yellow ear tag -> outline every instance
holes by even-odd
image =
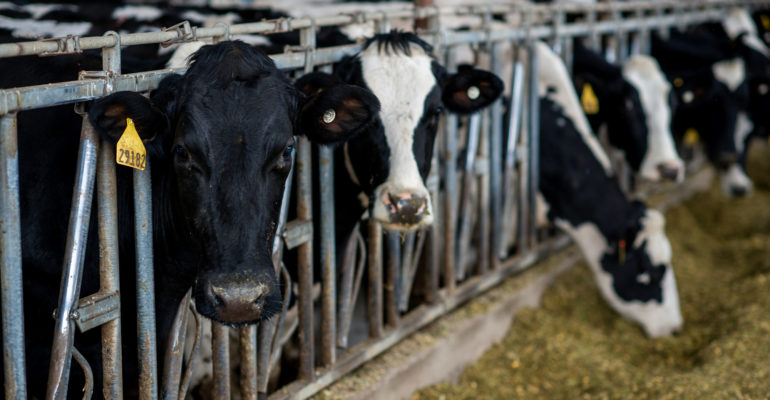
[[[684,138],[684,144],[691,147],[698,143],[700,139],[699,140],[699,135],[698,131],[693,128],[689,128],[685,133]]]
[[[116,145],[116,163],[140,170],[144,170],[146,165],[146,150],[142,141],[137,131],[131,118],[126,118],[126,127]]]
[[[770,16],[766,15],[761,15],[760,18],[761,23],[764,29],[766,30],[770,30]]]
[[[597,114],[599,111],[599,103],[597,98],[590,84],[586,83],[583,87],[580,100],[583,109],[586,114],[589,115]]]

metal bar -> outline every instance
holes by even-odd
[[[17,122],[15,113],[0,117],[0,189],[0,243],[0,284],[2,284],[2,317],[5,399],[23,399],[27,397],[25,366],[24,328],[20,217],[18,159]]]
[[[416,232],[410,232],[407,236],[405,247],[407,249],[414,249],[413,251],[405,252],[402,263],[401,280],[402,278],[399,306],[399,311],[406,312],[409,305],[409,300],[411,292],[421,256],[425,245],[425,240],[429,233],[427,229],[423,228]],[[414,244],[415,238],[419,235],[416,246]]]
[[[471,238],[473,210],[471,210],[472,196],[472,184],[475,179],[474,168],[479,145],[481,113],[475,113],[469,117],[468,125],[467,144],[465,150],[465,159],[462,178],[462,182],[460,202],[457,213],[459,220],[459,238],[456,245],[453,249],[454,255],[456,262],[455,271],[457,280],[462,280],[465,278],[466,260]]]
[[[334,222],[335,218],[334,201],[333,150],[327,147],[319,147],[319,169],[320,209],[321,241],[320,245],[321,253],[322,294],[321,301],[321,345],[320,354],[322,365],[329,365],[334,364],[336,357],[336,347],[335,342],[336,332],[336,314],[335,310],[336,300],[336,246]]]
[[[178,307],[171,329],[164,359],[164,367],[162,373],[162,385],[160,397],[167,400],[178,400],[184,354],[184,348],[186,336],[186,330],[188,310],[191,298],[192,290],[188,290]]]
[[[257,373],[257,325],[248,325],[239,329],[240,357],[240,367],[241,371],[240,378],[241,395],[243,399],[256,400],[258,396]]]
[[[73,318],[79,296],[85,256],[97,162],[98,136],[84,115],[82,126],[78,159],[67,238],[65,248],[65,253],[54,332],[46,398],[51,399],[66,399],[75,329]]]
[[[518,145],[522,119],[522,111],[524,107],[523,101],[525,72],[523,64],[520,60],[516,60],[513,65],[511,100],[509,107],[508,131],[505,155],[502,197],[503,216],[504,220],[509,221],[513,220],[514,216],[516,201],[514,190],[514,181],[516,170],[516,150]],[[507,238],[508,230],[503,230],[500,242],[500,247],[495,247],[498,252],[498,257],[503,258],[507,255],[507,250],[508,242]],[[518,218],[520,225],[523,225],[523,219]]]
[[[490,208],[490,184],[489,161],[489,135],[491,134],[490,123],[490,114],[491,110],[487,109],[482,111],[481,131],[480,135],[478,148],[479,154],[477,159],[475,172],[477,176],[478,183],[477,200],[478,226],[477,230],[478,234],[478,255],[476,273],[480,275],[486,274],[489,269],[490,261],[490,227],[491,223]]]
[[[617,64],[622,65],[627,58],[629,53],[628,48],[628,37],[627,32],[624,28],[619,26],[615,33],[615,37],[617,42],[617,59],[616,57]],[[613,12],[613,19],[618,22],[624,20],[620,11],[617,10]]]
[[[270,371],[269,370],[271,346],[276,328],[276,322],[274,318],[269,320],[260,322],[257,331],[257,341],[258,345],[257,350],[257,389],[258,397],[262,397],[266,394]]]
[[[117,193],[115,158],[115,148],[103,140],[98,157],[97,182],[97,196],[99,239],[100,269],[100,293],[120,293],[119,270]],[[102,359],[102,380],[103,384],[102,393],[107,400],[122,398],[123,383],[122,364],[121,327],[121,320],[119,316],[101,327]],[[109,73],[119,75],[121,71],[120,45],[103,49],[102,56],[103,69]],[[106,87],[109,91],[113,85],[113,81],[108,80]]]
[[[450,294],[454,290],[455,284],[456,271],[455,250],[457,219],[457,181],[458,177],[456,165],[457,153],[457,129],[458,119],[456,115],[450,113],[445,119],[444,151],[442,156],[444,179],[444,244],[443,264],[444,268],[444,284]],[[453,48],[449,47],[446,52],[446,70],[452,70],[455,65]]]
[[[354,278],[356,271],[356,252],[359,235],[359,224],[357,223],[351,235],[346,244],[342,262],[342,268],[340,282],[340,291],[338,299],[338,311],[337,346],[344,348],[347,347],[348,332],[354,308],[353,286]]]
[[[371,338],[381,338],[383,331],[382,300],[383,295],[382,282],[382,229],[380,224],[371,218],[367,223],[368,229],[368,289],[368,300],[369,334]]]
[[[229,343],[229,328],[213,320],[211,324],[212,336],[213,380],[213,391],[211,395],[214,399],[221,400],[229,400],[231,395],[230,380]]]
[[[401,257],[402,249],[401,242],[403,237],[401,233],[397,232],[386,232],[385,245],[385,251],[387,255],[387,259],[385,265],[385,281],[384,285],[385,305],[385,322],[390,327],[398,327],[400,316],[398,309],[398,301],[400,290],[400,280],[399,278],[401,266]],[[405,247],[404,253],[411,252],[411,249]]]
[[[503,209],[502,204],[503,195],[502,190],[504,186],[502,181],[503,173],[502,155],[500,150],[503,146],[502,138],[503,132],[502,122],[503,118],[502,98],[494,102],[491,106],[490,116],[491,120],[491,127],[488,152],[490,163],[489,173],[490,189],[489,195],[490,199],[489,214],[493,217],[491,221],[491,229],[489,261],[490,268],[495,271],[499,266],[499,254],[504,236],[503,227]],[[502,43],[492,44],[490,65],[492,72],[499,76],[503,74]]]
[[[145,171],[133,170],[136,247],[137,301],[137,325],[139,364],[139,378],[140,400],[157,399],[157,355],[155,309],[155,298],[153,264],[153,245],[151,164],[148,158]]]
[[[315,367],[313,304],[312,288],[313,284],[313,241],[302,244],[298,248],[298,304],[300,353],[299,366],[299,380],[305,380],[314,379]],[[301,136],[298,140],[296,165],[297,181],[297,217],[301,219],[312,220],[312,183],[311,146],[307,138]]]
[[[530,151],[529,158],[529,188],[528,193],[530,229],[530,245],[534,247],[537,242],[537,238],[536,234],[537,230],[536,222],[536,195],[539,190],[539,131],[540,127],[539,112],[539,107],[540,101],[538,87],[538,59],[533,46],[530,46],[529,69],[530,69],[529,96],[529,147]]]

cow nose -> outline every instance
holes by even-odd
[[[267,284],[247,279],[238,279],[226,277],[219,277],[211,280],[205,293],[214,310],[215,318],[222,322],[233,323],[251,322],[259,319],[265,306],[265,300],[268,296],[269,289]]]
[[[742,197],[746,195],[747,195],[748,191],[746,187],[742,186],[731,186],[730,189],[731,195],[735,197]]]
[[[730,167],[736,160],[736,155],[733,153],[720,153],[720,154],[717,160],[718,167],[722,169],[726,169]]]
[[[390,214],[392,223],[407,224],[417,224],[428,214],[428,201],[427,197],[408,192],[404,192],[396,194],[388,193],[383,200]]]
[[[680,169],[678,165],[667,163],[662,163],[657,166],[661,179],[666,180],[675,181],[679,178]]]

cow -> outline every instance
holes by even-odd
[[[581,103],[595,134],[602,126],[606,126],[610,145],[623,151],[624,157],[633,170],[642,178],[653,181],[667,180],[680,181],[684,179],[684,163],[677,153],[670,129],[671,114],[670,85],[665,79],[656,61],[649,56],[632,55],[621,69],[609,63],[599,54],[585,47],[581,42],[577,41],[574,47],[573,78],[576,89],[581,95]]]
[[[678,104],[672,123],[672,130],[680,146],[696,133],[704,145],[706,154],[710,162],[717,167],[723,178],[728,177],[738,171],[736,138],[746,134],[739,132],[748,129],[749,88],[746,82],[745,60],[732,47],[729,40],[704,31],[692,32],[674,32],[666,42],[656,35],[652,36],[652,54],[659,62],[668,79],[673,85]],[[724,186],[726,193],[733,195],[745,195],[750,189],[742,184]],[[731,180],[723,179],[723,183]]]
[[[664,230],[665,219],[660,212],[648,208],[640,201],[630,201],[623,193],[613,173],[609,162],[583,113],[569,75],[561,59],[542,42],[536,42],[534,48],[538,61],[538,92],[540,99],[539,189],[547,207],[547,217],[556,226],[567,233],[578,245],[593,274],[600,293],[612,308],[626,318],[641,325],[647,335],[651,337],[665,336],[680,330],[683,323],[674,273],[671,263],[671,247]]]
[[[281,310],[282,297],[270,255],[286,177],[290,170],[295,135],[303,135],[320,144],[337,144],[358,134],[375,119],[380,105],[375,96],[363,88],[339,84],[308,96],[298,91],[266,54],[240,41],[226,41],[199,49],[185,74],[165,77],[149,98],[135,92],[118,92],[92,102],[87,118],[105,142],[114,147],[131,117],[146,147],[151,167],[156,321],[160,354],[164,354],[172,318],[184,294],[192,288],[197,311],[211,320],[235,326],[264,321]],[[37,315],[50,315],[56,304],[74,176],[80,119],[66,106],[19,113],[19,158],[25,320],[29,395],[43,398],[46,385],[46,367],[52,341],[53,321]],[[135,397],[136,370],[135,273],[131,171],[121,165],[117,169],[121,279],[126,397]],[[0,70],[25,72],[0,74],[1,88],[73,79],[81,68],[99,69],[99,58],[80,55],[38,59],[23,58],[0,60]],[[101,380],[98,331],[76,336],[76,345],[95,368],[97,388]],[[98,289],[98,250],[92,244],[85,257],[82,293],[92,293]],[[71,398],[80,391],[78,369],[73,367],[73,382],[69,385]],[[92,217],[88,243],[96,244],[96,216]]]
[[[413,33],[394,30],[385,34],[378,34],[367,40],[359,53],[343,60],[335,66],[334,73],[344,82],[371,90],[378,98],[382,107],[379,117],[366,133],[353,138],[336,151],[335,161],[338,173],[335,177],[336,209],[345,211],[337,214],[337,227],[342,243],[366,210],[371,219],[379,221],[386,230],[407,231],[431,224],[434,218],[430,195],[424,183],[430,169],[439,118],[445,110],[461,114],[468,114],[487,106],[500,96],[503,88],[501,80],[490,72],[466,66],[453,73],[447,72],[432,55],[432,47]]]

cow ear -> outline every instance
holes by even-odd
[[[503,90],[503,84],[499,77],[490,72],[478,69],[468,66],[461,66],[457,73],[449,75],[443,83],[442,92],[442,100],[444,104],[449,110],[457,113],[466,114],[474,112],[489,105],[499,97]]]
[[[313,74],[314,76],[297,81],[297,86],[309,95],[305,100],[297,117],[299,133],[306,135],[313,142],[330,145],[341,143],[350,139],[369,127],[378,117],[380,104],[375,95],[370,91],[364,88],[352,85],[338,84],[331,75],[327,76]]]
[[[153,141],[167,130],[168,124],[166,116],[160,109],[153,104],[151,100],[138,93],[125,91],[115,93],[101,99],[94,101],[89,110],[89,120],[96,130],[103,138],[112,143],[117,143],[126,127],[126,118],[132,118],[140,138],[146,143]]]
[[[295,82],[295,86],[307,96],[311,96],[317,93],[334,86],[342,84],[339,78],[331,74],[320,72],[313,72],[304,75]]]

